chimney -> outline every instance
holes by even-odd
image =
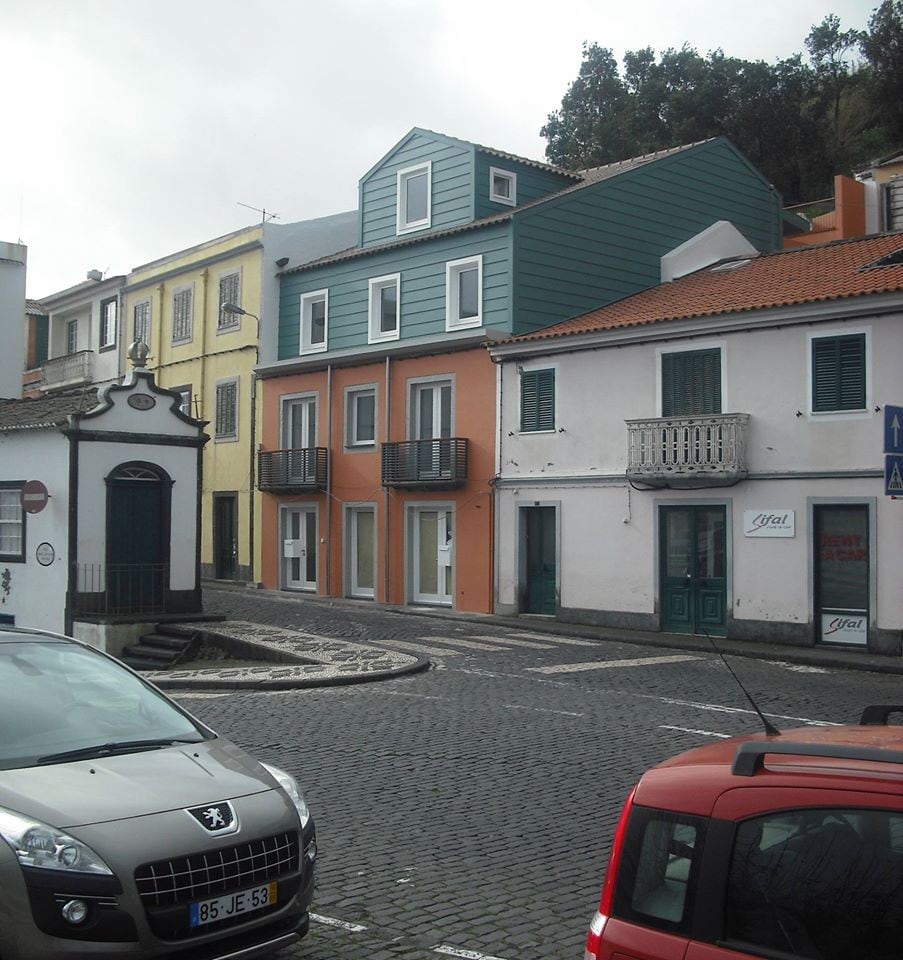
[[[87,279],[99,282],[103,281],[103,275],[101,271],[94,269],[87,271]]]

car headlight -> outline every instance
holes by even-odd
[[[261,762],[262,766],[268,771],[285,791],[294,803],[301,822],[302,828],[306,826],[310,818],[310,812],[296,779],[284,771],[272,765]]]
[[[60,830],[36,820],[25,817],[0,807],[0,835],[13,850],[21,866],[91,874],[112,875],[113,871],[90,847]]]

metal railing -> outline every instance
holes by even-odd
[[[328,448],[318,447],[259,452],[258,457],[258,488],[262,491],[318,490],[326,489],[328,478]]]
[[[95,353],[89,350],[85,350],[48,360],[43,364],[43,386],[47,388],[70,383],[87,383],[93,381]]]
[[[672,484],[686,481],[731,482],[746,476],[746,430],[749,414],[713,414],[688,417],[678,417],[627,421],[629,445],[627,475],[631,478],[650,483],[661,482]]]
[[[804,218],[810,223],[810,233],[824,232],[836,229],[837,225],[836,203],[834,197],[824,199],[791,206],[783,208],[788,212]]]
[[[156,614],[165,612],[170,568],[168,564],[112,564],[88,562],[75,564],[75,594],[72,598],[72,609],[76,614],[105,615]]]
[[[468,459],[468,442],[466,438],[439,438],[433,439],[383,443],[381,449],[382,485],[387,486],[451,486],[460,485],[467,481]]]

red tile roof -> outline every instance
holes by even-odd
[[[616,328],[836,300],[864,295],[903,291],[903,232],[886,234],[781,251],[746,260],[741,259],[705,268],[669,283],[664,283],[616,302],[541,330],[502,342],[514,343],[596,332]],[[899,254],[895,263],[882,266],[875,263],[893,253]]]

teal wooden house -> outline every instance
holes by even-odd
[[[360,233],[358,247],[287,270],[281,279],[278,361],[310,357],[322,363],[328,355],[385,354],[400,346],[474,337],[474,332],[511,335],[533,331],[652,286],[661,281],[661,257],[720,221],[728,221],[757,251],[769,251],[781,247],[781,196],[727,139],[718,138],[580,172],[572,172],[415,127],[360,179]]]

